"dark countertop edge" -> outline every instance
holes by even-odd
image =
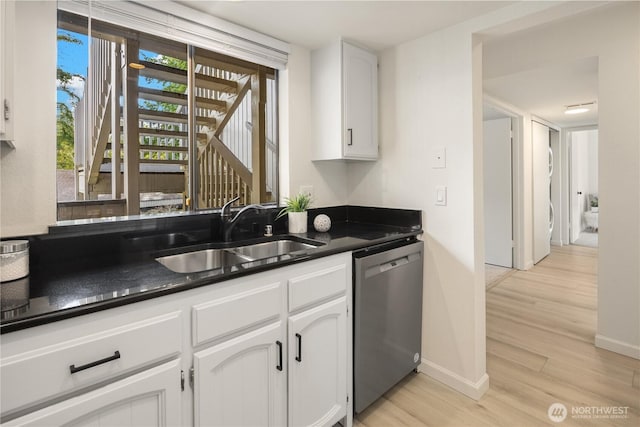
[[[398,234],[369,241],[350,244],[331,249],[322,250],[315,253],[257,266],[244,270],[182,284],[170,286],[125,296],[106,301],[97,302],[80,306],[20,319],[14,321],[7,319],[0,324],[0,335],[50,323],[138,302],[146,300],[189,290],[282,267],[345,252],[354,251],[389,242],[402,240],[420,235],[424,232],[420,230],[402,232]]]

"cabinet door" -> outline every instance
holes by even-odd
[[[194,354],[195,426],[286,426],[286,388],[284,364],[284,336],[282,322],[277,323],[245,334]]]
[[[181,422],[180,410],[181,406],[180,373],[179,361],[175,360],[98,389],[45,408],[2,425],[7,426],[104,426],[135,427],[146,426],[179,426]]]
[[[346,368],[347,364],[346,313],[346,297],[342,297],[289,318],[289,426],[331,426],[346,415],[346,393],[347,387]]]
[[[13,108],[12,100],[13,92],[13,37],[15,13],[15,0],[2,0],[0,3],[0,140],[12,140],[12,123],[11,118],[13,113],[11,109]],[[9,109],[5,116],[5,107]]]
[[[373,54],[343,42],[343,86],[344,120],[343,149],[345,158],[364,159],[376,159],[378,155],[377,112],[377,57]]]

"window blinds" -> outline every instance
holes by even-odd
[[[142,0],[128,1],[84,0],[58,0],[58,9],[161,37],[192,45],[277,69],[285,69],[290,48],[287,43],[171,1],[146,1]]]

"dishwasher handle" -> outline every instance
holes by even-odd
[[[421,259],[420,252],[415,252],[396,259],[372,266],[366,269],[365,276],[367,278],[390,271]]]
[[[408,255],[403,257],[399,258],[389,262],[379,265],[380,273],[385,272],[409,263],[409,259]]]

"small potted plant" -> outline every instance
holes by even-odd
[[[288,227],[289,233],[307,233],[307,221],[308,215],[307,210],[311,204],[311,196],[308,194],[298,194],[297,196],[290,198],[285,198],[285,205],[276,217],[277,219],[287,214],[288,216]]]
[[[591,212],[593,212],[595,213],[599,211],[599,205],[598,196],[594,195],[591,195],[590,198],[590,204]]]

